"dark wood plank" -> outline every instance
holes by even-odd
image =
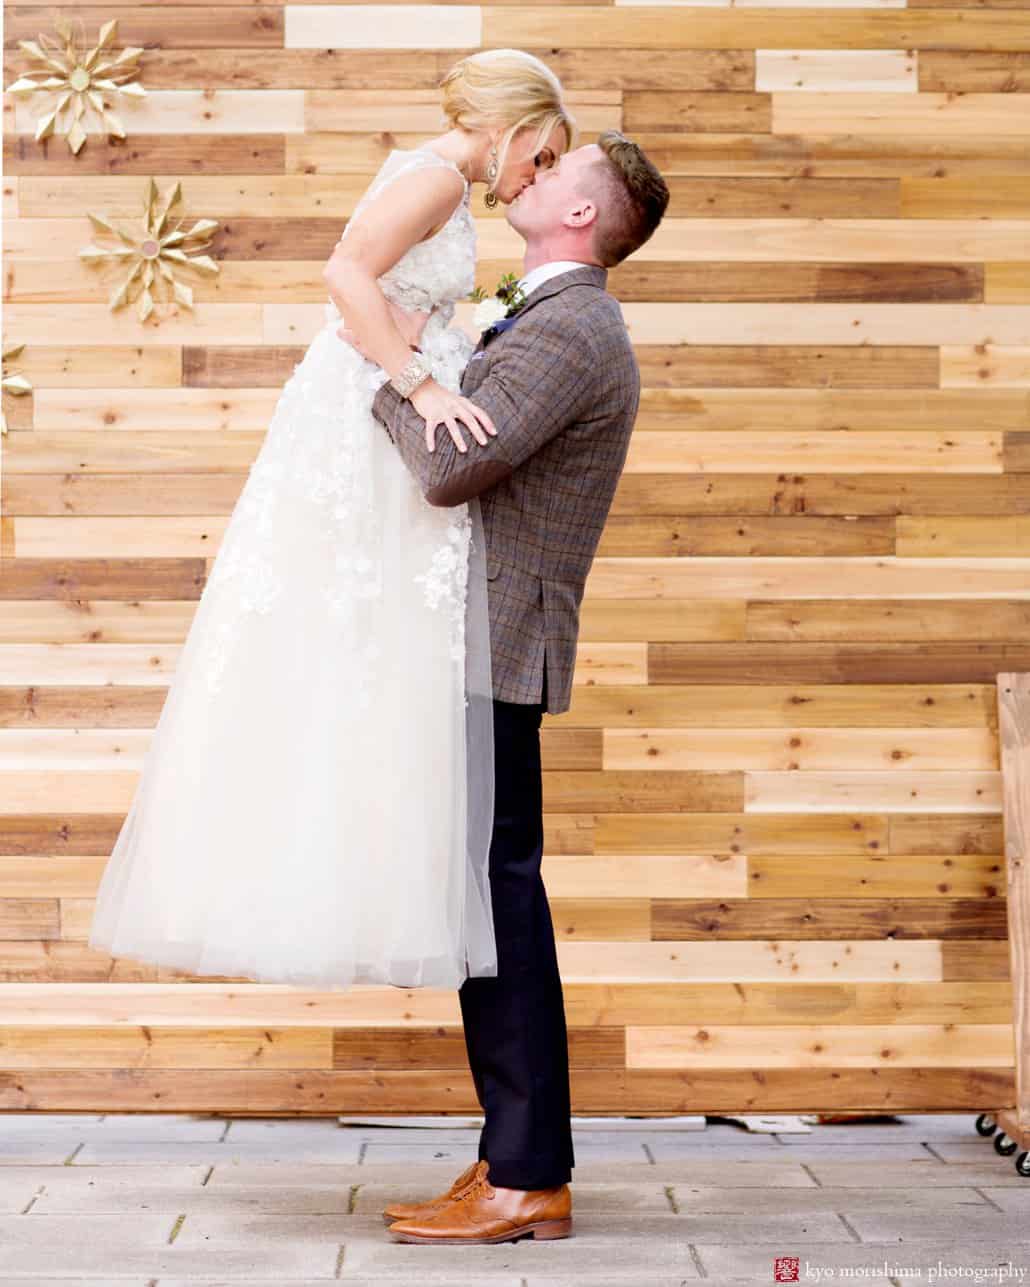
[[[468,1057],[462,1027],[439,1026],[428,1028],[396,1028],[372,1026],[365,1028],[335,1028],[332,1034],[332,1069],[452,1069],[468,1071]],[[569,1068],[625,1068],[625,1029],[619,1026],[568,1029]]]
[[[40,856],[67,854],[77,856],[110,855],[125,815],[83,814],[0,814],[0,856]]]
[[[289,1115],[470,1113],[481,1112],[468,1071],[434,1069],[321,1071],[192,1069],[84,1069],[0,1071],[0,1111],[95,1112],[99,1103],[108,1112],[152,1112],[158,1103],[162,1112],[279,1116],[289,1104]],[[984,1105],[1009,1106],[1015,1098],[1013,1069],[965,1067],[730,1069],[573,1069],[570,1073],[572,1114],[626,1114],[628,1104],[639,1114],[814,1112],[835,1110],[897,1112],[982,1111]]]
[[[166,6],[161,4],[119,6],[118,13],[118,47],[139,46],[147,50],[182,48],[281,49],[284,42],[284,9],[277,5]],[[38,7],[30,5],[10,5],[5,8],[4,47],[15,49],[20,40],[34,40],[41,29],[49,28]],[[107,8],[75,4],[74,15],[91,35],[113,16]],[[146,86],[149,59],[143,58],[141,80]]]
[[[295,367],[305,356],[304,346],[229,346],[211,345],[201,346],[185,345],[182,351],[183,384],[187,386],[223,388],[244,387],[279,387],[290,377]]]
[[[623,99],[623,129],[628,133],[643,131],[661,132],[752,133],[770,132],[772,128],[772,96],[764,93],[672,92],[649,90],[626,90]]]
[[[988,513],[1004,516],[1030,513],[1030,479],[1024,475],[904,474],[718,474],[642,474],[623,473],[610,510],[613,515],[667,515],[718,514],[749,515],[798,513],[808,515],[954,515]],[[986,404],[982,404],[985,428],[990,415]]]
[[[980,50],[959,51],[925,51],[920,54],[918,62],[918,81],[920,92],[968,93],[1025,93],[1030,92],[1030,53]]]
[[[720,302],[983,302],[984,266],[976,264],[835,263],[831,264],[778,262],[771,273],[769,263],[725,262],[691,263],[630,260],[609,270],[608,290],[623,302]],[[490,282],[498,278],[508,269],[498,264],[485,266],[481,275]]]
[[[1002,814],[920,813],[896,813],[889,816],[889,852],[893,854],[976,854],[1001,856],[1004,852]]]
[[[20,557],[6,562],[0,582],[0,600],[58,599],[62,600],[199,599],[206,579],[205,560],[200,558],[54,559]]]
[[[149,687],[132,685],[68,686],[54,687],[0,687],[0,728],[153,728],[168,697],[168,685]]]
[[[130,135],[124,141],[111,136],[91,136],[89,142],[75,157],[75,172],[83,174],[123,175],[173,174],[183,176],[194,174],[246,175],[281,174],[285,171],[286,142],[283,134],[222,134]],[[30,135],[6,134],[2,143],[5,173],[17,176],[50,175],[62,172],[67,163],[67,144],[62,136],[37,142]]]
[[[895,553],[895,520],[888,517],[750,517],[732,516],[627,517],[616,515],[608,518],[597,552],[599,556],[615,557],[766,556],[864,556]]]
[[[630,812],[721,812],[744,809],[744,774],[733,771],[722,772],[649,770],[645,771],[543,772],[544,809],[550,812],[575,813]]]
[[[651,684],[719,683],[723,684],[820,683],[934,684],[991,683],[999,671],[1030,669],[1030,643],[969,643],[945,641],[928,646],[888,642],[860,643],[765,643],[761,642],[679,643],[653,643],[648,646],[648,671]]]
[[[685,345],[640,345],[636,349],[643,385],[654,387],[738,387],[935,388],[938,384],[939,357],[937,348],[916,346],[872,346],[734,345],[717,346]]]
[[[945,941],[942,945],[942,978],[947,981],[1002,981],[1011,978],[1009,945],[1007,940],[997,941],[984,940],[976,937],[963,940]]]
[[[652,900],[652,936],[653,940],[696,941],[755,940],[911,940],[968,938],[1005,939],[1007,934],[1006,898],[943,898],[935,899],[800,899]]]

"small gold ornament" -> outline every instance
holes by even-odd
[[[144,210],[139,233],[126,233],[98,214],[87,213],[97,230],[116,238],[120,244],[113,247],[101,247],[91,244],[79,252],[80,258],[95,263],[111,257],[130,267],[128,275],[109,297],[109,309],[115,310],[130,302],[139,291],[139,320],[144,323],[153,311],[158,287],[164,292],[164,303],[177,303],[193,309],[193,289],[174,279],[173,264],[192,268],[206,275],[217,275],[219,265],[206,254],[197,256],[196,251],[207,249],[218,222],[212,219],[200,219],[187,231],[181,230],[178,211],[182,200],[181,183],[177,181],[166,197],[160,198],[155,179],[148,180],[143,202]]]
[[[66,133],[69,149],[76,155],[86,141],[87,135],[83,121],[89,108],[99,116],[103,132],[121,139],[127,135],[119,118],[110,109],[104,95],[118,94],[138,100],[146,96],[146,90],[133,80],[139,73],[137,59],[144,51],[139,47],[126,47],[117,52],[108,48],[116,33],[117,19],[109,21],[101,29],[97,44],[87,52],[81,52],[74,39],[71,24],[60,15],[54,19],[54,26],[64,42],[64,50],[53,39],[41,33],[35,41],[19,41],[19,47],[37,64],[7,88],[13,96],[29,96],[42,90],[56,94],[56,105],[36,122],[35,139],[39,141],[57,133]],[[70,107],[71,123],[66,132],[62,127],[62,114]],[[80,20],[82,43],[86,43],[84,26]]]
[[[25,346],[22,344],[14,346],[6,347],[2,349],[2,379],[0,383],[3,393],[9,393],[15,396],[22,396],[32,391],[32,385],[25,377],[8,369],[9,362],[21,354]],[[5,415],[0,407],[0,432],[7,435],[8,429]]]

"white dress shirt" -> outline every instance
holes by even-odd
[[[519,280],[518,285],[526,298],[537,287],[552,277],[574,269],[591,266],[580,261],[559,260],[546,262],[535,267]]]

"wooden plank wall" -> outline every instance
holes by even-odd
[[[1030,670],[1030,11],[1022,0],[867,0],[867,4],[517,5],[123,4],[73,5],[91,32],[117,14],[121,44],[142,44],[146,103],[125,111],[127,142],[35,145],[30,108],[5,108],[5,338],[23,343],[34,397],[9,401],[0,550],[0,1108],[259,1112],[462,1111],[475,1107],[454,994],[370,989],[322,995],[176,976],[86,950],[93,897],[222,532],[285,380],[323,319],[322,266],[360,193],[390,147],[414,145],[437,131],[436,79],[460,54],[510,44],[540,52],[564,80],[588,141],[611,124],[638,138],[669,177],[672,208],[656,237],[610,277],[637,344],[646,389],[625,475],[586,592],[573,711],[545,720],[546,871],[564,973],[577,1113],[981,1108],[1013,1103],[1013,1059],[995,675]],[[141,325],[105,306],[109,284],[76,258],[91,236],[86,210],[131,215],[149,175],[184,181],[189,216],[218,218],[219,277],[198,283],[196,314]],[[519,266],[519,240],[478,199],[482,285]],[[7,9],[6,84],[23,63],[12,45],[48,27],[48,6],[26,3]]]

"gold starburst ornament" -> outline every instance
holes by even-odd
[[[155,180],[151,176],[144,195],[141,228],[136,232],[125,232],[100,215],[87,213],[96,230],[117,239],[117,246],[105,247],[90,244],[79,252],[80,258],[93,264],[112,259],[129,267],[129,273],[109,297],[109,308],[114,311],[139,297],[138,315],[141,322],[145,322],[155,308],[157,294],[163,295],[161,302],[193,308],[193,289],[177,280],[174,271],[176,266],[191,268],[205,275],[214,276],[220,271],[218,265],[208,254],[196,255],[197,251],[206,250],[219,222],[212,219],[200,219],[187,231],[182,230],[179,212],[182,201],[181,183],[177,181],[165,197],[160,196]]]
[[[2,348],[2,393],[22,396],[32,391],[32,384],[23,376],[8,369],[9,363],[21,354],[25,346],[21,344]],[[5,435],[8,431],[6,417],[0,407],[0,431]]]
[[[19,48],[37,64],[7,88],[13,96],[30,96],[42,90],[57,95],[53,108],[38,119],[35,132],[36,141],[65,132],[70,150],[76,155],[88,138],[84,122],[91,109],[99,118],[103,132],[121,139],[126,137],[126,132],[118,116],[111,110],[107,99],[113,94],[140,101],[147,92],[134,78],[140,73],[136,62],[144,50],[138,47],[127,47],[117,51],[111,48],[117,29],[117,18],[102,26],[96,46],[86,51],[77,46],[70,22],[59,16],[53,20],[64,46],[42,33],[33,41],[19,41]],[[83,46],[85,42],[85,29],[80,20]],[[63,128],[69,118],[71,126]]]

